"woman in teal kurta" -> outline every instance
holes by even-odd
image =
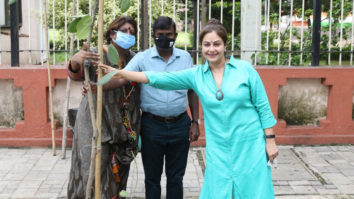
[[[237,60],[231,57],[229,61],[225,66],[225,70],[221,89],[225,98],[219,101],[215,96],[217,89],[208,62],[195,68],[174,73],[164,73],[144,72],[149,80],[149,85],[163,89],[193,89],[199,97],[202,105],[205,123],[206,149],[206,166],[204,183],[200,198],[206,198],[210,199],[219,198],[231,198],[233,191],[235,198],[245,199],[248,198],[252,199],[259,198],[273,198],[273,192],[270,168],[267,167],[267,160],[265,148],[265,140],[263,130],[274,126],[276,122],[270,109],[265,90],[261,80],[255,69],[248,62]]]
[[[204,184],[200,195],[201,199],[229,198],[250,199],[263,199],[274,198],[271,171],[267,164],[268,159],[272,162],[278,153],[272,128],[276,122],[271,110],[263,84],[256,70],[248,62],[234,59],[233,57],[225,58],[224,51],[226,47],[227,36],[225,28],[213,19],[203,30],[200,35],[200,40],[202,44],[202,53],[207,62],[194,68],[177,72],[167,72],[163,73],[149,72],[142,73],[119,71],[117,76],[130,80],[142,82],[158,88],[172,90],[193,89],[199,97],[202,105],[205,123],[206,149],[206,167]]]

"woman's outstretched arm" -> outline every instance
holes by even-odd
[[[148,83],[149,81],[145,74],[142,72],[137,72],[122,70],[118,70],[114,68],[107,65],[101,64],[99,64],[99,68],[100,66],[103,70],[104,74],[105,74],[109,73],[113,71],[117,71],[116,76],[115,74],[114,78],[122,78],[127,80],[130,81],[141,83]]]

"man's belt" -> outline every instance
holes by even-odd
[[[149,117],[159,121],[167,123],[171,123],[176,121],[182,118],[182,115],[183,117],[185,113],[186,115],[186,111],[184,112],[179,115],[175,117],[164,117],[152,114],[153,113],[146,112],[144,112],[142,113]]]

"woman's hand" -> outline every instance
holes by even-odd
[[[275,138],[266,138],[266,150],[268,158],[270,162],[274,162],[273,161],[278,155],[278,149],[275,140]],[[265,135],[274,135],[273,128],[267,128],[269,129],[265,129]]]
[[[86,95],[88,92],[89,88],[85,81],[83,81],[83,86],[81,92],[82,90],[82,95]],[[94,82],[90,81],[90,84],[92,93],[96,93],[97,91],[97,84]]]
[[[273,162],[273,161],[278,155],[278,149],[274,138],[270,139],[267,139],[266,142],[266,150],[268,157],[269,161],[272,162]]]
[[[103,73],[103,74],[107,74],[113,71],[118,70],[110,66],[103,64],[99,64],[99,67],[102,69]]]
[[[111,72],[116,71],[116,72],[113,78],[122,78],[126,80],[141,83],[148,83],[149,81],[146,76],[143,72],[136,72],[123,70],[119,70],[109,66],[102,64],[97,65],[102,69],[104,74],[110,73]]]
[[[85,58],[86,59],[90,60],[91,64],[92,65],[96,66],[98,64],[100,57],[98,53],[91,52],[87,51],[87,45],[88,44],[84,43],[83,48],[70,59],[71,68],[73,72],[75,71],[79,71],[84,62]]]

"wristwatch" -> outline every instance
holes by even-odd
[[[199,125],[200,124],[200,120],[198,119],[193,119],[192,118],[191,123],[197,123]]]
[[[272,135],[265,135],[266,139],[271,139],[275,138],[275,134],[270,134]]]

